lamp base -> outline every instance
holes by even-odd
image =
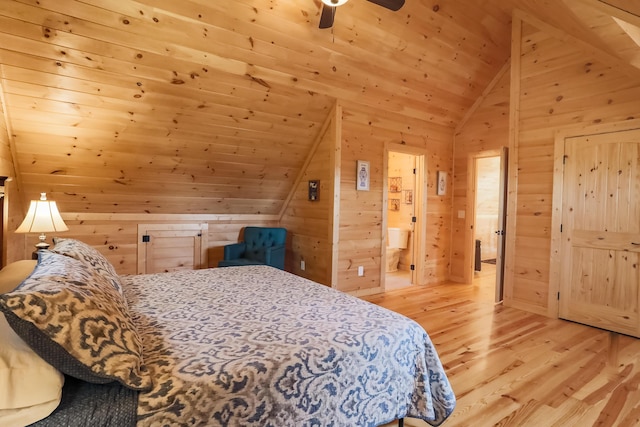
[[[32,260],[38,260],[38,252],[41,250],[50,248],[50,244],[44,241],[41,241],[34,245],[36,249],[32,252]]]

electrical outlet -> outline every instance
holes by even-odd
[[[364,267],[362,266],[358,266],[358,276],[364,276]]]
[[[303,260],[301,260],[300,265],[301,270],[304,271],[306,266],[305,263],[305,261]]]

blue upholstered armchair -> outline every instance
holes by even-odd
[[[284,270],[286,229],[274,227],[245,227],[244,232],[244,241],[239,243],[232,244],[224,246],[224,260],[218,263],[219,267],[251,265],[269,265]]]

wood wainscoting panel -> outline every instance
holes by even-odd
[[[208,223],[200,223],[196,224],[138,224],[138,274],[145,274],[174,271],[188,269],[198,269],[207,267],[207,249]]]

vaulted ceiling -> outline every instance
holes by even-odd
[[[640,67],[640,1],[634,0],[410,0],[396,13],[364,0],[353,0],[338,8],[332,29],[318,29],[320,0],[245,0],[223,1],[197,0],[0,0],[0,72],[3,107],[15,157],[18,182],[29,200],[46,190],[66,212],[181,213],[278,213],[336,100],[352,101],[381,112],[392,112],[454,128],[509,58],[512,13],[514,9],[554,26],[632,66]]]

